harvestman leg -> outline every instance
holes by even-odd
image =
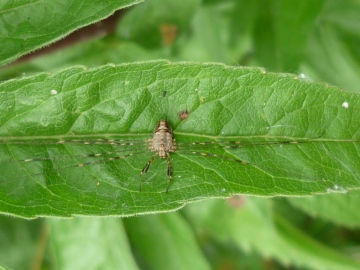
[[[166,193],[168,193],[172,179],[172,171],[171,158],[169,153],[165,153],[167,154],[167,162],[168,166],[167,170],[167,174],[169,178],[169,182],[168,186],[166,190]],[[151,164],[154,160],[156,155],[158,155],[158,153],[157,153],[153,155],[151,159],[150,159],[142,170],[140,174],[140,178],[139,187],[140,192],[142,191],[141,184],[141,177],[142,175],[147,173],[149,169]]]
[[[140,174],[139,188],[140,192],[142,191],[141,184],[141,176],[146,173],[147,173],[149,169],[151,164],[154,160],[156,155],[158,155],[158,153],[155,153],[152,157],[146,164],[144,168],[142,170]]]
[[[170,155],[171,154],[167,153],[167,162],[168,166],[167,170],[167,174],[169,178],[169,181],[168,186],[166,190],[166,192],[167,194],[170,187],[172,179],[172,168]]]

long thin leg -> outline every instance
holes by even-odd
[[[170,155],[171,154],[167,153],[167,162],[168,166],[167,170],[167,174],[169,178],[169,182],[168,186],[166,190],[166,192],[167,194],[170,187],[172,180],[172,167],[171,162]]]
[[[140,174],[139,187],[140,192],[142,191],[141,184],[141,176],[146,173],[147,173],[149,169],[151,164],[154,160],[156,155],[157,155],[157,153],[153,155],[151,159],[150,159],[142,170]]]

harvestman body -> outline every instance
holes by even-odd
[[[169,183],[165,193],[167,193],[169,189],[171,183],[172,177],[172,171],[171,158],[169,153],[176,151],[176,145],[175,140],[173,137],[173,132],[171,128],[166,120],[160,120],[153,133],[153,138],[149,140],[149,150],[152,152],[157,152],[153,156],[147,163],[141,172],[140,177],[141,178],[142,174],[147,173],[151,164],[154,160],[157,154],[161,158],[167,158],[167,162],[168,166],[167,170],[167,174],[169,178]],[[141,179],[140,180],[140,192],[141,190]]]

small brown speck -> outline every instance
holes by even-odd
[[[189,114],[189,111],[187,110],[183,110],[179,112],[178,115],[181,121],[182,121],[188,118]]]
[[[170,46],[173,44],[178,35],[178,29],[176,25],[170,24],[162,24],[160,27],[160,29],[164,45],[169,47]]]
[[[240,208],[244,206],[242,205],[244,205],[246,201],[246,197],[244,196],[235,195],[228,199],[228,204],[229,202],[230,207],[235,208]]]

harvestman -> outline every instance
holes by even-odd
[[[167,158],[167,162],[168,166],[167,170],[167,174],[169,178],[169,183],[165,193],[168,193],[172,178],[172,167],[170,157],[170,152],[174,152],[176,149],[176,145],[175,140],[173,137],[173,132],[171,128],[166,120],[160,120],[153,133],[153,138],[149,140],[149,150],[152,152],[157,152],[153,156],[147,163],[141,172],[140,177],[141,178],[142,174],[147,173],[151,164],[154,160],[157,155],[161,158]],[[140,192],[141,190],[141,179],[140,180]]]
[[[154,130],[152,138],[148,140],[147,144],[150,151],[155,153],[142,170],[140,174],[139,185],[139,189],[141,192],[141,181],[142,175],[147,173],[156,156],[163,159],[167,157],[167,175],[169,178],[169,182],[166,191],[168,193],[172,180],[172,167],[170,153],[176,151],[178,147],[173,136],[173,131],[172,129],[166,120],[162,119],[158,123]],[[56,142],[55,144],[80,143],[88,145],[95,144],[110,144],[120,146],[133,145],[133,143],[124,142],[120,140],[100,140],[96,141],[87,141],[65,140]],[[67,169],[103,163],[109,161],[115,161],[139,154],[140,153],[132,153],[119,156],[116,156],[96,161],[92,161],[61,168],[63,169]],[[227,145],[215,146],[215,142],[191,142],[190,145],[212,146],[212,148],[226,148],[231,149],[240,148],[243,143],[239,141],[229,141]],[[218,157],[230,161],[234,161],[244,165],[246,164],[258,167],[257,165],[238,159],[222,156],[212,153],[207,153],[192,151],[186,151],[187,153],[210,157]],[[268,140],[267,145],[284,144],[296,144],[301,143],[298,141],[277,141],[269,142]],[[109,154],[113,154],[117,152],[107,152],[103,153],[80,155],[78,156],[89,157],[102,157]],[[52,158],[34,158],[30,159],[19,160],[17,161],[30,162],[48,160]],[[33,174],[33,176],[44,174],[42,172],[37,174]],[[252,146],[258,145],[262,145],[262,143],[256,143]],[[27,144],[22,142],[18,142],[15,144]],[[54,172],[57,170],[51,170],[46,173]],[[313,138],[302,142],[304,142],[312,140]]]

